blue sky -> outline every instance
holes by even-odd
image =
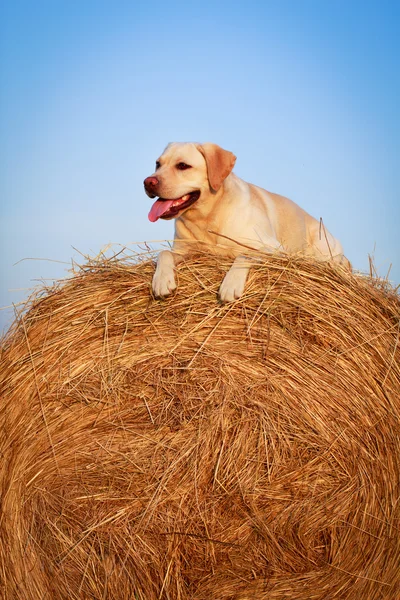
[[[238,155],[235,172],[246,180],[291,198],[326,225],[341,241],[355,269],[368,270],[368,254],[374,254],[377,271],[384,276],[392,263],[390,278],[400,284],[400,202],[397,179],[399,171],[399,109],[400,1],[317,0],[167,2],[43,0],[2,2],[0,18],[0,195],[1,200],[0,307],[23,300],[38,280],[65,277],[71,259],[82,260],[78,252],[94,254],[111,241],[122,245],[173,238],[172,222],[149,223],[147,215],[151,202],[143,193],[142,180],[153,171],[154,161],[169,141],[213,141]],[[13,311],[0,311],[0,330],[9,324]]]

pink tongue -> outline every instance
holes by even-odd
[[[168,211],[173,204],[175,200],[157,200],[153,205],[148,215],[148,217],[151,222],[155,222],[164,214]]]

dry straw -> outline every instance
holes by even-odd
[[[175,295],[161,302],[151,297],[152,260],[125,261],[117,258],[89,263],[67,281],[36,296],[2,341],[0,437],[1,463],[0,581],[3,598],[23,600],[99,599],[132,600],[394,600],[400,598],[400,437],[399,298],[388,284],[306,260],[270,257],[253,269],[243,299],[221,307],[215,296],[229,262],[206,255],[190,258],[178,268],[179,287]]]

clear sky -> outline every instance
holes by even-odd
[[[399,109],[400,1],[356,0],[171,1],[71,0],[15,0],[1,2],[0,27],[0,191],[1,197],[0,306],[23,300],[37,280],[64,277],[72,258],[82,262],[78,252],[95,254],[109,242],[123,244],[173,238],[172,222],[150,223],[146,217],[152,201],[143,193],[142,180],[153,171],[154,161],[169,141],[213,141],[238,155],[235,171],[241,178],[293,199],[314,216],[320,218],[341,242],[355,269],[368,270],[368,255],[373,253],[379,274],[385,276],[392,263],[390,278],[400,284]],[[0,311],[0,331],[11,321],[11,311]],[[25,258],[50,259],[19,261]]]

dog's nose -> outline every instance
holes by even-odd
[[[150,192],[154,191],[154,190],[159,183],[159,180],[155,177],[147,177],[144,181],[144,186],[146,190]]]

